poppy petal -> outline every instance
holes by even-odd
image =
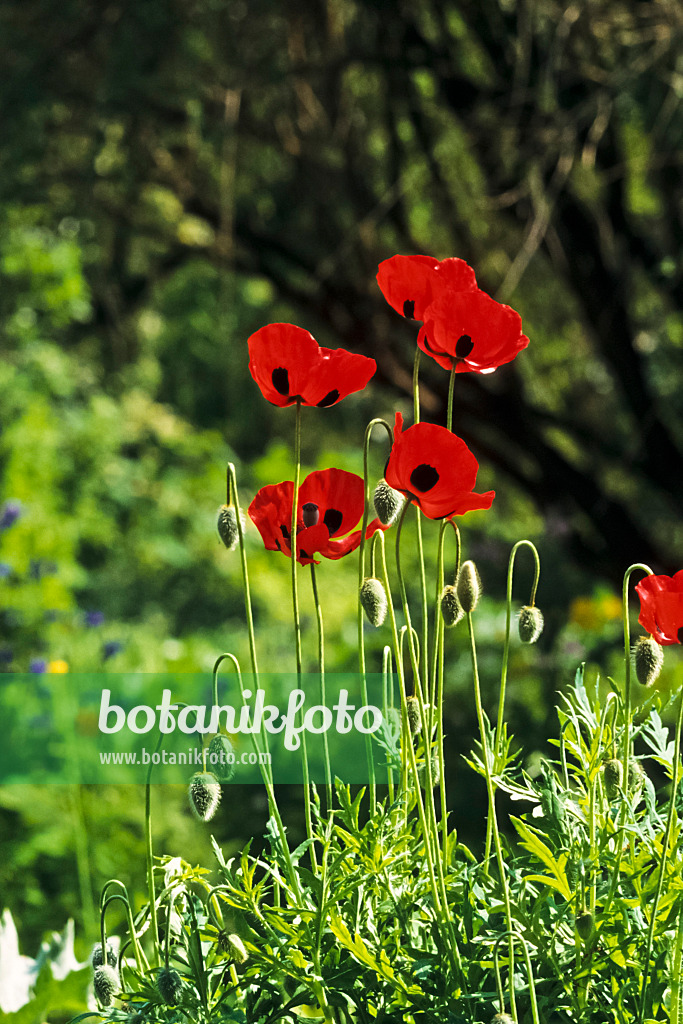
[[[476,279],[473,271],[463,260],[452,258],[440,262],[430,257],[419,255],[397,255],[380,263],[377,275],[377,282],[385,298],[395,310],[408,319],[423,320],[425,311],[441,288],[448,287],[467,289],[476,287]]]
[[[375,360],[343,349],[331,349],[320,347],[318,361],[311,365],[305,384],[302,390],[302,396],[306,405],[326,408],[337,403],[350,394],[364,389],[376,371],[377,365]]]
[[[660,645],[669,645],[683,642],[683,569],[671,577],[664,575],[649,575],[639,582],[635,588],[640,600],[641,608],[639,622],[654,638]]]
[[[299,493],[299,507],[308,502],[316,503],[320,511],[320,523],[324,525],[327,531],[327,539],[331,536],[343,536],[356,526],[363,515],[364,503],[364,486],[362,478],[352,473],[332,468],[311,473],[301,485]]]
[[[420,347],[448,369],[455,363],[457,372],[487,372],[514,359],[518,353],[528,345],[529,339],[521,332],[521,316],[509,306],[498,303],[480,289],[464,292],[447,289],[436,298],[425,313],[424,326],[418,339]]]
[[[249,369],[265,398],[273,404],[282,407],[292,404],[302,395],[311,367],[316,365],[319,360],[320,347],[311,334],[304,329],[288,323],[275,323],[264,326],[249,337],[248,342],[250,356]]]

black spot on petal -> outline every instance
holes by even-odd
[[[424,493],[432,489],[438,483],[440,476],[437,470],[433,467],[427,464],[420,464],[411,472],[410,481],[413,487],[419,492]]]
[[[437,351],[430,342],[427,334],[425,330],[423,330],[422,335],[422,339],[426,349],[428,353],[435,354],[442,354],[437,352]]]
[[[322,408],[328,407],[334,404],[338,401],[340,397],[340,393],[337,389],[333,389],[321,400],[317,403],[317,407]]]
[[[312,557],[302,549],[300,547],[299,552],[299,556],[304,559],[309,559]]]
[[[280,395],[287,396],[289,393],[289,387],[288,372],[286,368],[278,367],[272,370],[271,378],[274,388]]]
[[[410,319],[414,319],[415,300],[406,300],[403,305],[403,314],[405,318]]]
[[[324,524],[327,528],[331,536],[338,531],[342,523],[343,517],[342,513],[338,510],[330,508],[325,511],[323,520]]]
[[[463,334],[456,343],[455,352],[456,357],[464,359],[467,358],[472,351],[474,346],[474,343],[469,335]]]
[[[290,540],[290,533],[287,527],[283,524],[281,524],[280,527],[281,532],[283,536],[286,540]]]
[[[678,643],[683,645],[683,627],[682,627],[678,629],[677,635]]]

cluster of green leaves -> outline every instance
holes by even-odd
[[[415,810],[414,783],[403,797],[382,800],[368,814],[363,793],[337,783],[333,809],[324,809],[316,798],[314,834],[286,857],[275,823],[268,824],[269,850],[252,855],[249,843],[238,858],[227,859],[214,839],[219,881],[212,885],[204,868],[192,868],[178,858],[162,858],[157,909],[169,934],[169,965],[183,980],[171,1005],[161,996],[158,963],[141,973],[129,957],[121,974],[122,1005],[99,1010],[107,1021],[231,1021],[254,1024],[311,1019],[348,1024],[432,1024],[481,1024],[505,1008],[506,991],[515,989],[517,1021],[587,1024],[681,1020],[680,968],[683,955],[683,867],[678,840],[683,813],[680,790],[657,789],[649,776],[659,769],[674,778],[674,743],[658,712],[669,702],[654,694],[636,716],[631,731],[640,749],[625,785],[607,774],[605,764],[614,762],[622,736],[619,695],[586,685],[580,669],[560,712],[559,759],[543,761],[533,775],[522,770],[506,742],[492,763],[496,787],[534,809],[511,818],[518,840],[505,840],[505,879],[449,831],[442,850],[449,911],[457,940],[455,956],[434,909],[423,836]],[[515,938],[509,939],[502,884],[509,889]],[[481,752],[474,751],[469,765],[483,774]],[[141,910],[136,927],[145,932],[149,907]],[[666,830],[672,800],[672,828]],[[238,947],[225,938],[237,935]]]

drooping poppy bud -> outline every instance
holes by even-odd
[[[447,585],[442,592],[440,607],[445,626],[452,627],[462,619],[464,612],[457,595],[456,587],[452,585]]]
[[[628,763],[628,770],[627,785],[629,796],[635,805],[639,802],[646,777],[646,774],[640,761],[631,756]]]
[[[382,626],[388,610],[388,601],[384,586],[381,580],[374,577],[368,577],[363,581],[359,593],[360,602],[371,624],[376,627]]]
[[[481,583],[477,569],[473,561],[469,560],[464,562],[459,571],[456,583],[456,591],[457,597],[463,610],[467,614],[473,613],[478,603],[481,593]]]
[[[663,663],[663,647],[657,643],[651,635],[637,637],[632,649],[633,661],[638,681],[643,687],[649,687],[654,684],[660,673]]]
[[[119,980],[115,971],[111,966],[103,964],[97,967],[94,972],[93,983],[94,992],[98,1002],[101,1007],[107,1007],[111,1005],[115,994],[119,989]]]
[[[92,967],[96,969],[104,964],[101,941],[94,946],[91,958]],[[106,950],[106,961],[108,966],[116,969],[118,962],[118,956],[112,946],[108,942]]]
[[[226,548],[233,551],[239,541],[239,532],[236,508],[232,505],[222,505],[218,510],[217,525],[218,533]],[[243,527],[245,521],[242,513],[241,520]]]
[[[241,964],[245,963],[248,959],[248,953],[239,935],[233,932],[221,931],[218,942],[220,950],[232,958],[236,963]]]
[[[207,822],[212,819],[219,805],[221,796],[221,787],[215,775],[208,772],[199,772],[192,777],[189,787],[189,800],[191,809],[200,822]]]
[[[419,701],[416,696],[412,695],[406,699],[406,708],[407,718],[411,735],[415,736],[419,735],[422,729],[422,721],[420,711]]]
[[[508,1014],[504,1012],[495,1014],[491,1020],[490,1024],[515,1024],[514,1019]]]
[[[524,606],[520,611],[518,622],[518,630],[521,642],[527,644],[533,644],[538,640],[542,633],[544,625],[544,618],[542,612],[535,606]]]
[[[621,761],[615,758],[610,758],[604,762],[602,767],[606,793],[607,797],[610,802],[615,800],[623,790],[623,765]]]
[[[396,519],[399,513],[403,503],[403,497],[402,493],[389,485],[383,477],[378,483],[375,489],[373,497],[373,502],[377,517],[383,525],[391,525]]]
[[[178,972],[169,968],[162,968],[157,977],[157,988],[164,1002],[168,1005],[177,1005],[182,994],[183,984],[182,978]]]
[[[235,774],[235,757],[233,745],[227,736],[217,735],[212,739],[207,752],[207,763],[220,783],[229,783]]]

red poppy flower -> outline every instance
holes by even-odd
[[[427,517],[434,519],[450,518],[472,510],[490,508],[496,492],[492,491],[480,494],[473,491],[479,466],[478,462],[463,440],[441,426],[425,423],[415,424],[404,432],[402,414],[396,413],[394,441],[384,476],[388,484],[411,498]]]
[[[424,321],[418,336],[418,346],[449,371],[454,365],[457,372],[491,373],[499,366],[512,360],[530,341],[521,331],[521,317],[511,307],[498,303],[477,287],[474,272],[462,259],[448,259],[440,262],[424,256],[396,256],[380,264],[377,280],[384,295],[393,308],[407,317]]]
[[[250,357],[249,370],[265,398],[274,405],[284,407],[299,401],[304,405],[322,407],[334,405],[349,394],[363,389],[377,369],[373,359],[341,349],[334,350],[321,347],[308,331],[290,324],[277,323],[266,325],[248,338]]]
[[[664,575],[648,575],[635,586],[640,599],[641,611],[638,621],[653,637],[660,645],[683,644],[683,569],[671,577]]]
[[[315,560],[312,556],[318,553],[329,559],[339,559],[357,548],[361,540],[361,530],[349,533],[361,520],[364,509],[364,485],[361,477],[335,468],[311,473],[300,486],[297,506],[297,560],[302,564],[309,564]],[[291,534],[293,481],[286,481],[275,485],[268,485],[260,489],[249,506],[248,513],[257,527],[268,550],[278,550],[291,557]],[[366,537],[370,537],[378,529],[386,528],[375,518],[367,528]]]

